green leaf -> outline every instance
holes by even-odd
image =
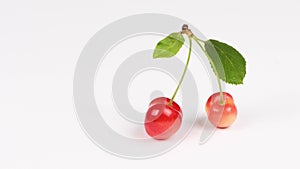
[[[219,41],[210,39],[210,40],[206,41],[205,44],[205,48],[210,58],[209,57],[212,66],[216,75],[225,82],[231,84],[243,84],[243,80],[245,76],[246,72],[246,62],[242,55],[235,49],[231,46]]]
[[[167,58],[175,56],[178,52],[184,43],[184,38],[182,34],[180,33],[172,33],[162,40],[157,44],[153,54],[153,58]]]

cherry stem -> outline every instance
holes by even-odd
[[[195,40],[198,45],[202,50],[208,59],[216,75],[219,88],[220,94],[220,104],[223,105],[225,104],[225,100],[223,94],[221,82],[220,77],[218,73],[215,65],[212,60],[212,59],[209,55],[205,49],[201,44],[200,42],[205,43],[205,41],[200,39],[193,35],[194,36],[192,36],[194,40]]]
[[[179,82],[175,91],[171,99],[168,104],[170,106],[172,106],[173,101],[181,85],[186,74],[190,59],[192,48],[192,40],[190,36],[188,36],[189,40],[189,49],[188,56],[184,70]]]

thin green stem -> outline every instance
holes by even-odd
[[[193,35],[193,39],[197,41],[199,41],[203,43],[205,43],[205,41],[201,39],[200,39],[197,37]]]
[[[188,37],[189,39],[189,49],[188,56],[184,70],[179,82],[175,91],[168,105],[171,106],[176,95],[181,85],[186,74],[189,63],[192,50],[192,40],[190,36]]]
[[[193,36],[194,41],[195,40],[198,45],[202,50],[208,59],[215,73],[217,78],[217,82],[219,87],[220,95],[220,104],[223,104],[221,105],[225,104],[225,101],[223,95],[222,87],[220,77],[218,73],[215,65],[212,60],[212,59],[209,55],[205,49],[200,43],[200,42],[205,43],[205,41],[201,40],[195,36]]]

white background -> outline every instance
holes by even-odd
[[[0,168],[6,169],[67,168],[110,168],[118,166],[125,168],[156,168],[161,166],[183,168],[187,166],[197,168],[299,168],[300,135],[298,130],[300,117],[299,103],[300,99],[299,57],[298,53],[300,33],[299,19],[300,13],[299,9],[300,5],[298,0],[272,1],[251,1],[229,0],[225,1],[155,0],[148,1],[134,0],[118,1],[114,0],[104,1],[89,0],[81,1],[68,0],[62,1],[55,0],[47,1],[28,1],[14,0],[8,1],[0,0]],[[228,86],[227,90],[233,94],[239,108],[239,118],[233,126],[226,130],[220,130],[204,145],[198,146],[199,133],[202,125],[196,125],[193,130],[183,143],[165,155],[156,158],[145,160],[132,160],[122,159],[108,154],[97,147],[89,140],[81,129],[75,116],[72,97],[72,87],[73,73],[76,62],[84,45],[96,32],[106,25],[116,20],[129,15],[149,12],[169,14],[187,20],[202,31],[206,37],[219,39],[232,45],[241,51],[247,60],[247,73],[244,86]]]

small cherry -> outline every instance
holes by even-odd
[[[223,96],[219,92],[210,96],[206,104],[206,110],[208,117],[209,121],[215,126],[219,128],[226,128],[230,126],[235,120],[237,116],[237,109],[234,103],[233,97],[228,93],[224,92],[223,91]],[[223,101],[221,98],[223,97]]]
[[[151,101],[150,105],[149,103],[149,108],[146,115],[144,127],[148,135],[155,139],[162,140],[169,138],[171,136],[180,128],[182,120],[182,111],[178,104],[173,101],[172,105],[170,107],[169,103],[171,99],[163,97],[159,97]]]

